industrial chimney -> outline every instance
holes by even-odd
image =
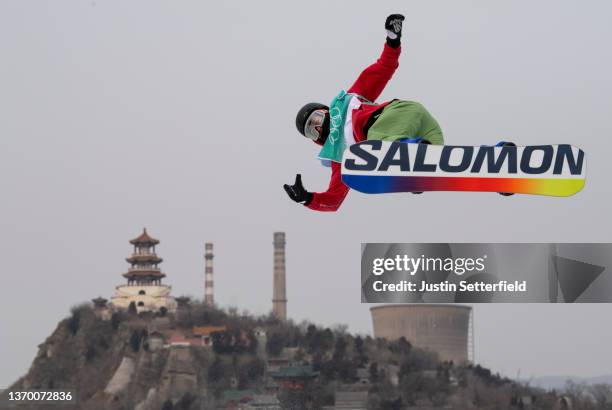
[[[277,318],[284,321],[287,317],[286,279],[285,262],[285,232],[275,232],[273,235],[274,256],[273,291],[273,315]]]
[[[213,243],[205,243],[205,288],[204,303],[207,305],[214,305],[213,286],[214,286],[213,279]]]

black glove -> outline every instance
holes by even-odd
[[[400,44],[401,35],[402,27],[402,23],[405,19],[403,15],[399,14],[392,14],[387,17],[385,24],[385,28],[387,31],[387,38],[386,40],[390,47],[397,48]]]
[[[293,201],[307,205],[311,202],[313,198],[313,194],[305,190],[301,180],[301,174],[297,174],[296,179],[294,185],[284,184],[284,188],[288,195]]]

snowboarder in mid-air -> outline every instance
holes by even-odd
[[[374,102],[381,93],[399,65],[401,32],[404,16],[396,13],[387,17],[385,24],[387,34],[386,43],[379,59],[363,71],[352,86],[346,92],[342,91],[328,106],[318,103],[309,103],[300,109],[296,118],[296,125],[299,133],[323,147],[318,157],[325,163],[331,163],[332,176],[326,192],[310,192],[305,189],[298,173],[293,185],[284,185],[284,189],[292,200],[316,211],[337,211],[350,189],[341,180],[341,160],[344,147],[366,140],[404,141],[409,142],[436,144],[444,144],[442,131],[438,123],[420,103],[395,99],[381,103]]]

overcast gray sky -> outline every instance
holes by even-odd
[[[266,313],[271,306],[272,231],[287,231],[289,316],[328,325],[347,322],[353,332],[372,332],[368,306],[360,304],[360,242],[498,241],[557,242],[610,241],[610,216],[612,53],[610,48],[612,4],[605,1],[411,1],[335,1],[284,2],[278,1],[62,1],[5,1],[0,3],[0,237],[2,286],[0,325],[2,330],[0,386],[8,385],[27,370],[38,346],[75,303],[100,295],[109,297],[122,277],[131,248],[127,242],[145,227],[162,242],[158,249],[175,294],[203,294],[203,242],[214,241],[216,300],[223,306],[236,305],[257,313]],[[448,144],[490,144],[506,138],[521,144],[573,143],[587,152],[588,186],[574,198],[556,198],[465,193],[369,196],[351,192],[339,214],[318,214],[289,201],[281,187],[301,171],[306,187],[317,191],[325,186],[329,173],[316,162],[317,148],[295,132],[294,113],[305,101],[328,101],[379,55],[384,41],[384,18],[395,11],[406,15],[401,66],[380,99],[399,98],[421,101],[440,121]],[[565,374],[591,376],[612,372],[610,305],[481,305],[476,307],[476,354],[478,361],[510,376]]]

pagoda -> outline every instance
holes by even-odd
[[[145,228],[140,236],[129,241],[133,246],[133,254],[125,260],[132,266],[123,275],[127,280],[127,285],[116,286],[115,295],[111,300],[113,308],[128,309],[132,303],[138,312],[147,311],[158,311],[162,310],[174,312],[176,308],[176,300],[170,296],[171,287],[162,283],[162,279],[166,276],[158,266],[164,260],[157,256],[155,248],[160,241],[150,236]]]
[[[132,265],[123,275],[128,281],[128,285],[161,285],[161,279],[165,276],[158,266],[164,259],[158,257],[155,251],[155,246],[159,244],[159,240],[151,237],[147,232],[145,227],[143,233],[135,239],[129,241],[134,247],[132,255],[125,260]]]

